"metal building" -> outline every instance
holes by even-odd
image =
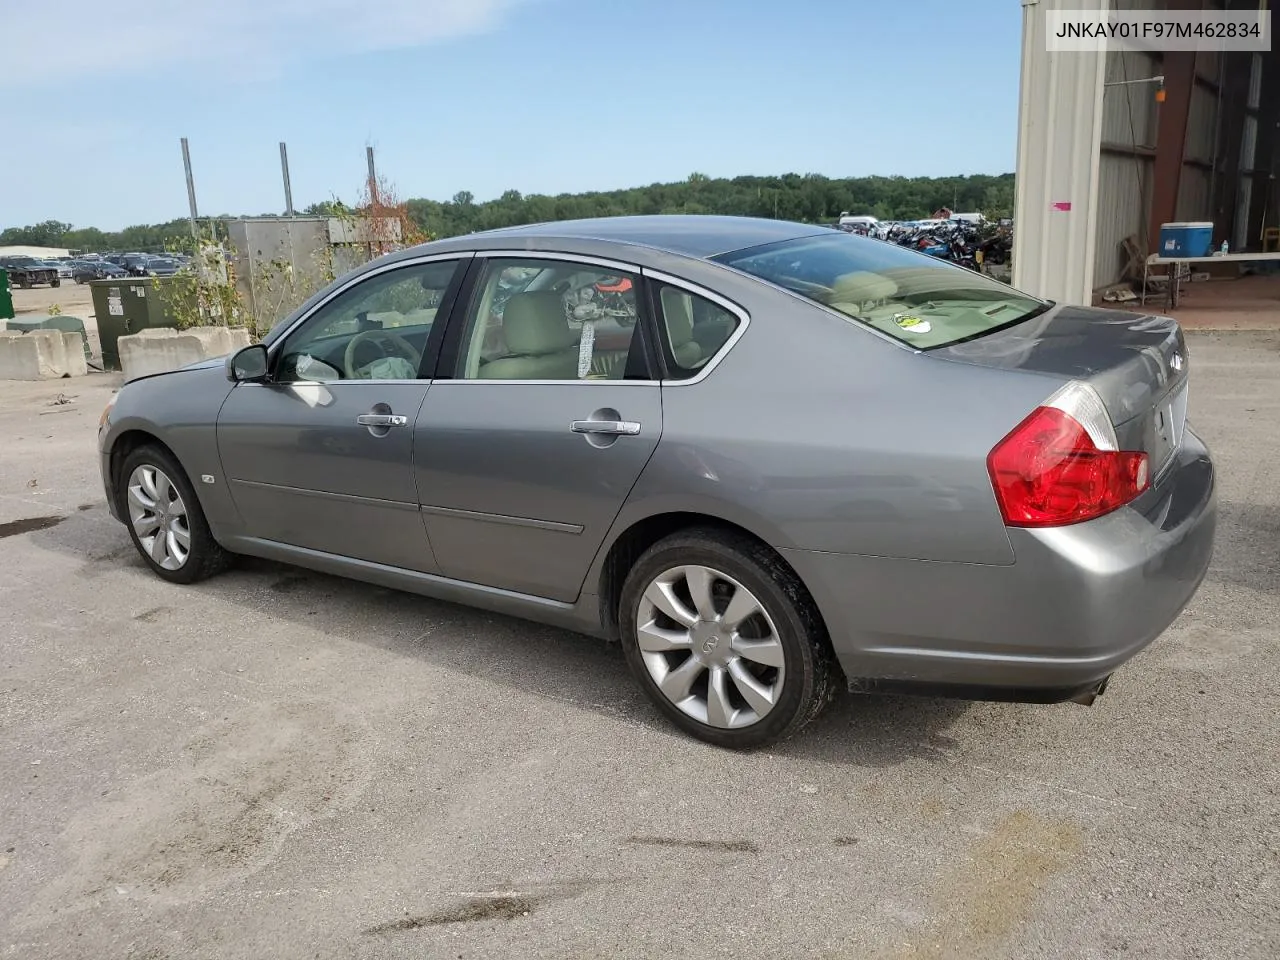
[[[1267,229],[1280,226],[1280,200],[1275,181],[1280,162],[1280,56],[1270,53],[1164,51],[1046,52],[1046,22],[1050,10],[1271,10],[1274,15],[1278,0],[1023,0],[1023,34],[1018,153],[1014,285],[1067,304],[1092,302],[1096,290],[1131,276],[1133,261],[1156,251],[1160,224],[1173,221],[1213,221],[1215,246],[1226,240],[1233,251],[1261,250]]]

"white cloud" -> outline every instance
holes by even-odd
[[[6,42],[0,87],[48,87],[95,77],[145,76],[149,72],[183,63],[195,69],[217,68],[219,73],[262,73],[299,59],[417,47],[493,30],[512,7],[529,0],[132,0],[123,8],[96,0],[59,0],[53,8],[37,2],[9,5],[2,16]]]

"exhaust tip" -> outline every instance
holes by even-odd
[[[1087,706],[1092,705],[1097,699],[1105,693],[1109,682],[1110,676],[1108,676],[1095,685],[1085,689],[1070,698],[1070,702],[1076,703]]]

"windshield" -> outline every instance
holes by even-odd
[[[976,337],[1029,318],[1049,305],[976,272],[885,242],[839,232],[745,249],[715,257],[717,261],[793,291],[921,350],[944,346]]]

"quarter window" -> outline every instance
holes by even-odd
[[[693,378],[722,350],[740,322],[740,317],[706,298],[674,286],[663,285],[659,295],[663,320],[664,350],[667,355],[668,379],[681,380]]]
[[[275,373],[275,380],[285,382],[354,379],[401,380],[418,379],[437,312],[458,269],[458,261],[452,260],[413,265],[371,276],[349,288],[318,309],[315,314],[285,341]]]
[[[472,302],[459,351],[456,375],[461,379],[566,381],[649,379],[637,309],[637,276],[570,261],[523,259],[494,259],[488,262]]]

